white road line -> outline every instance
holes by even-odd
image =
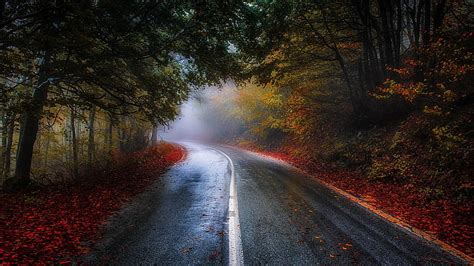
[[[240,226],[239,222],[238,199],[236,186],[235,175],[235,170],[234,165],[231,159],[228,155],[221,151],[216,149],[219,152],[225,156],[229,162],[231,170],[230,190],[229,205],[228,209],[229,223],[229,233],[228,237],[229,241],[229,265],[233,266],[236,265],[244,265],[243,254],[241,242]]]

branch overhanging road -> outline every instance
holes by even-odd
[[[149,189],[130,204],[113,219],[106,229],[106,236],[87,260],[91,262],[112,262],[116,264],[229,264],[233,265],[276,264],[381,264],[401,265],[420,264],[465,264],[466,262],[426,240],[386,220],[281,162],[235,148],[186,142],[181,144],[190,152],[185,161],[175,166]]]

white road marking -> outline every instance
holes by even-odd
[[[229,205],[228,209],[229,223],[229,233],[228,237],[229,241],[229,265],[233,266],[236,265],[244,265],[243,254],[241,242],[240,226],[239,222],[238,199],[236,186],[235,175],[235,170],[234,165],[231,159],[228,155],[221,151],[217,150],[226,157],[230,165],[231,171],[230,190]]]

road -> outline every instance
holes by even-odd
[[[145,264],[243,264],[247,265],[262,264],[296,265],[319,264],[380,264],[401,265],[424,264],[461,264],[462,260],[402,228],[383,219],[284,163],[235,148],[191,143],[181,143],[190,152],[185,160],[171,169],[149,189],[120,212],[107,226],[104,240],[86,260],[91,263],[101,262],[126,265]]]

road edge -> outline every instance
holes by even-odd
[[[305,175],[313,178],[317,182],[340,195],[357,204],[380,217],[405,230],[419,237],[424,240],[434,244],[444,251],[462,259],[466,262],[466,265],[474,265],[474,258],[468,255],[445,242],[428,233],[416,228],[401,220],[377,208],[349,193],[332,185],[325,181],[297,167],[291,163],[271,156],[248,150],[242,148],[242,150],[263,158],[277,161],[288,167],[290,167]],[[237,148],[232,146],[231,146],[233,148]]]
[[[363,207],[371,212],[388,221],[410,232],[427,241],[435,244],[445,251],[466,261],[469,265],[474,265],[474,258],[473,258],[443,241],[428,233],[416,228],[401,220],[385,212],[354,196],[345,191],[338,188],[314,176],[311,176],[318,182],[322,185],[332,190]],[[298,167],[297,169],[301,171]]]

